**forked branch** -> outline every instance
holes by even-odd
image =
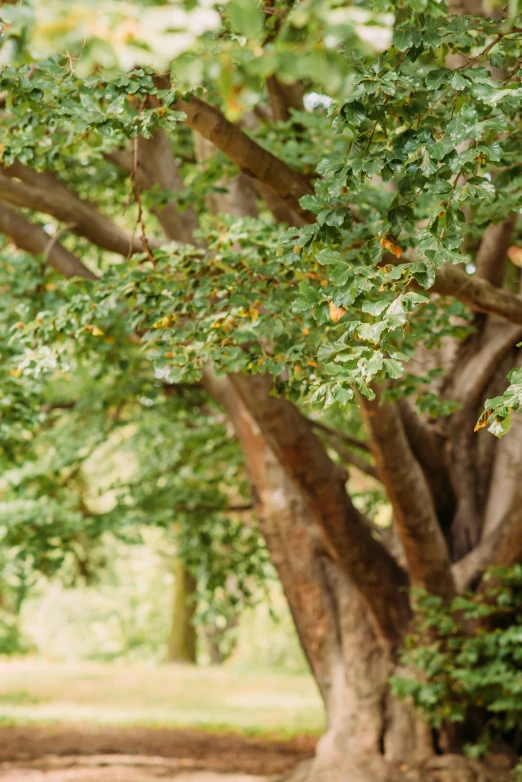
[[[378,397],[374,402],[361,397],[361,408],[368,431],[377,468],[392,506],[398,532],[403,545],[409,572],[413,583],[432,593],[450,599],[455,591],[447,545],[440,528],[429,488],[420,466],[410,448],[399,413],[396,407],[388,403],[381,404]]]

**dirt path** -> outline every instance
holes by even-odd
[[[15,770],[0,770],[2,782],[131,782],[156,782],[161,779],[165,782],[170,779],[176,782],[268,782],[273,778],[248,775],[225,775],[213,772],[192,772],[176,774],[167,770],[153,774],[133,768],[115,766],[108,769],[87,769],[79,767],[59,771]],[[128,777],[131,770],[132,776]]]
[[[123,763],[124,757],[115,756],[109,761],[104,761],[102,766],[102,758],[97,758],[98,763],[86,763],[77,759],[77,764],[50,767],[38,769],[25,767],[13,768],[0,768],[0,779],[4,782],[130,782],[154,782],[172,780],[176,782],[269,782],[270,777],[239,774],[224,774],[208,771],[184,771],[171,765],[159,762],[155,765],[143,764],[134,758],[132,763]]]
[[[180,782],[267,782],[272,777],[283,773],[313,754],[315,740],[310,737],[300,737],[285,741],[253,738],[227,733],[211,733],[199,730],[162,728],[51,724],[4,727],[0,727],[0,782],[131,782],[153,782],[159,779]]]

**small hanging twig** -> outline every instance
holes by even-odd
[[[132,233],[127,260],[129,260],[133,252],[134,240],[138,225],[141,230],[141,234],[140,238],[144,252],[147,256],[153,267],[155,267],[155,260],[147,239],[145,226],[143,218],[143,211],[141,197],[141,190],[138,177],[139,155],[138,135],[133,140],[132,168],[130,174],[130,183],[129,194],[124,209],[124,214],[133,198],[137,205],[138,211],[135,225]]]

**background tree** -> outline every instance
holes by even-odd
[[[106,350],[89,355],[67,351],[68,372],[50,372],[44,383],[39,371],[25,387],[17,370],[7,369],[4,400],[0,518],[3,563],[2,614],[6,634],[2,647],[7,653],[25,645],[18,631],[18,620],[24,599],[39,592],[43,579],[57,578],[66,585],[98,583],[116,549],[141,544],[148,527],[163,530],[169,567],[175,551],[192,586],[181,614],[191,613],[203,634],[218,623],[224,625],[219,633],[225,657],[232,640],[227,628],[247,606],[253,605],[265,594],[272,575],[252,514],[241,456],[232,432],[227,430],[222,412],[198,386],[171,385],[143,359],[136,345],[126,340],[118,347],[110,340],[105,343]],[[30,300],[35,312],[43,305],[42,297],[54,294],[55,283],[40,284],[31,279],[35,263],[26,257],[19,275],[28,282],[28,289],[16,290],[9,281],[12,275],[9,252],[2,267],[7,323],[17,322],[12,310]],[[181,618],[179,605],[171,621]],[[215,659],[221,656],[212,641]],[[160,638],[146,642],[160,644]],[[5,350],[10,350],[7,334]]]
[[[0,229],[20,248],[42,260],[75,282],[56,281],[38,312],[30,302],[21,305],[6,370],[12,372],[23,418],[31,408],[30,384],[45,371],[68,371],[68,356],[120,350],[131,341],[169,384],[199,384],[225,411],[243,451],[262,533],[285,591],[303,648],[325,703],[329,725],[306,779],[359,782],[386,778],[405,765],[421,767],[425,779],[440,762],[435,753],[461,749],[464,737],[442,725],[435,734],[387,688],[414,609],[407,587],[414,586],[447,603],[468,587],[480,590],[485,566],[519,563],[522,553],[519,420],[501,441],[522,398],[518,347],[522,331],[517,215],[520,208],[520,33],[517,4],[489,9],[418,0],[402,4],[381,1],[371,12],[357,4],[309,1],[304,3],[233,0],[224,8],[161,5],[125,19],[120,4],[104,3],[109,28],[100,54],[100,32],[90,37],[62,25],[47,40],[38,15],[57,12],[42,5],[34,17],[19,8],[5,10],[12,62],[3,69],[3,171],[0,180]],[[392,533],[382,536],[347,489],[347,473],[337,458],[340,440],[345,460],[380,479],[393,513]],[[43,50],[67,44],[68,57],[40,60]],[[354,405],[358,404],[368,441],[349,430],[361,426]]]

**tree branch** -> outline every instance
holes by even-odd
[[[332,448],[340,457],[342,461],[357,468],[358,470],[371,477],[379,481],[380,481],[380,477],[375,467],[368,462],[351,452],[345,447],[339,443],[329,442],[327,447]]]
[[[378,395],[374,402],[361,397],[361,408],[368,431],[377,468],[393,508],[397,529],[403,545],[409,572],[413,583],[448,600],[455,592],[447,546],[438,522],[430,491],[422,471],[409,446],[401,419],[397,408],[388,403],[381,404]]]
[[[249,471],[260,529],[280,578],[308,662],[317,679],[321,694],[329,712],[333,713],[345,703],[358,703],[358,683],[368,677],[377,694],[369,699],[380,704],[380,696],[388,668],[386,664],[387,653],[375,630],[375,621],[365,601],[349,579],[345,578],[338,566],[325,551],[324,537],[310,511],[303,494],[291,480],[270,447],[230,381],[227,377],[217,377],[210,368],[205,367],[203,382],[207,390],[226,410],[242,445]],[[343,667],[342,660],[349,666],[350,676],[332,677],[332,666]]]
[[[168,137],[164,131],[158,130],[149,139],[138,137],[139,157],[139,168],[143,167],[153,184],[158,184],[160,188],[176,192],[184,189],[184,183],[179,172]],[[166,235],[170,239],[186,243],[193,241],[193,234],[199,223],[198,218],[192,206],[188,206],[182,213],[176,208],[175,202],[171,202],[162,209],[153,208],[156,213]]]
[[[444,534],[449,530],[455,509],[455,497],[448,470],[445,455],[445,439],[432,427],[425,423],[415,412],[407,399],[403,398],[397,402],[397,406],[411,450],[422,469],[430,490],[439,522]]]
[[[319,421],[309,418],[307,418],[311,427],[317,429],[332,437],[341,440],[350,446],[364,451],[367,453],[371,453],[371,448],[367,443],[343,432],[332,428]]]
[[[516,221],[517,215],[513,212],[500,224],[490,224],[484,233],[475,261],[478,276],[488,281],[496,287],[500,287],[503,283],[505,267],[506,252],[509,247]]]
[[[82,200],[48,172],[39,173],[17,163],[0,173],[0,201],[15,206],[23,207],[48,214],[65,223],[74,225],[74,232],[88,239],[99,247],[126,256],[131,252],[141,252],[143,248],[139,238],[133,238],[130,232],[118,226],[91,204]]]
[[[522,561],[522,497],[519,492],[512,502],[510,508],[504,516],[498,528],[484,538],[480,544],[465,556],[453,565],[452,570],[457,591],[462,592],[469,588],[482,574],[489,565],[507,567]]]
[[[248,216],[253,217],[258,217],[257,202],[252,180],[242,172],[232,177],[222,176],[215,184],[225,192],[210,193],[205,200],[210,212],[215,215],[222,213],[242,217]],[[197,161],[201,163],[214,157],[217,151],[216,146],[198,133],[194,131],[194,147]]]
[[[285,84],[278,79],[276,75],[272,75],[266,78],[266,85],[270,103],[273,121],[287,121],[290,117],[290,109],[303,110],[303,100],[304,90],[301,82],[295,82],[291,84]]]
[[[287,400],[270,395],[272,383],[268,376],[259,375],[249,376],[233,375],[231,379],[243,402],[293,483],[300,489],[315,520],[323,532],[328,553],[364,597],[382,636],[394,645],[398,642],[406,626],[409,616],[409,602],[405,591],[407,576],[382,544],[374,538],[369,525],[353,505],[345,489],[346,475],[329,457],[320,441],[313,434],[309,421]]]
[[[474,353],[467,362],[458,366],[452,384],[454,389],[448,394],[465,408],[476,407],[480,401],[484,390],[492,379],[499,364],[507,353],[514,349],[516,345],[522,338],[522,326],[507,324],[497,321],[496,323],[490,322],[485,330],[486,341],[480,350]]]
[[[522,324],[522,297],[503,289],[496,288],[489,282],[476,276],[470,276],[457,265],[445,264],[436,273],[435,282],[429,291],[455,297],[466,305],[472,310],[498,315],[514,323]]]
[[[258,144],[239,128],[227,120],[218,109],[197,98],[193,98],[190,104],[180,100],[175,107],[185,112],[187,125],[198,132],[217,147],[248,176],[270,187],[284,202],[287,206],[307,223],[315,223],[316,216],[300,206],[299,199],[307,194],[313,194],[313,189],[305,177],[291,169],[288,165]]]
[[[58,240],[54,241],[42,228],[32,223],[17,211],[0,204],[0,232],[8,236],[16,246],[37,257],[43,255],[48,263],[68,278],[76,276],[95,281],[98,277],[92,272],[72,253],[67,250]]]

